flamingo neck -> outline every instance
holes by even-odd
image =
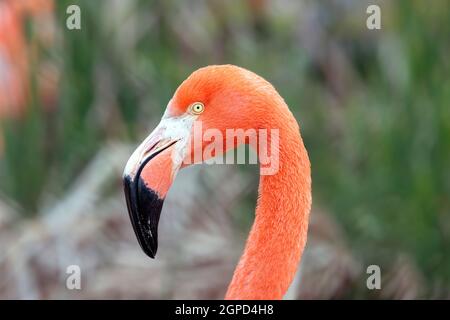
[[[279,148],[279,171],[274,175],[260,175],[258,203],[255,215],[255,220],[249,235],[244,252],[237,266],[227,292],[225,299],[282,299],[294,278],[306,241],[310,208],[311,208],[311,183],[310,164],[307,153],[301,138],[297,122],[286,107],[278,127],[280,131]],[[270,123],[271,128],[276,128],[276,123]]]

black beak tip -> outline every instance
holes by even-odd
[[[146,186],[142,179],[138,178],[136,180],[127,175],[123,176],[124,190],[129,214],[132,225],[139,243],[145,254],[154,260],[158,247],[158,224],[164,200],[160,198],[154,191]]]
[[[156,253],[157,248],[152,248],[151,246],[143,245],[141,244],[140,240],[138,240],[140,244],[142,249],[147,256],[152,259],[155,259]]]

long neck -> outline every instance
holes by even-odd
[[[279,171],[273,175],[261,175],[260,179],[258,203],[254,223],[249,235],[244,252],[235,271],[226,295],[225,299],[281,299],[288,289],[295,275],[306,241],[310,208],[311,208],[311,183],[310,164],[307,153],[300,135],[297,123],[290,112],[285,112],[279,124],[280,131],[279,148]]]

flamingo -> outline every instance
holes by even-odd
[[[40,40],[47,45],[51,44],[53,40],[52,28],[53,0],[0,0],[0,122],[4,119],[15,119],[23,117],[26,110],[30,95],[29,80],[32,62],[36,57],[36,45],[27,42],[24,25],[27,18],[31,18],[35,21],[45,21],[47,24],[40,28],[37,33]],[[49,63],[43,64],[38,67],[38,77],[39,95],[46,110],[50,110],[54,98],[56,94],[57,73]],[[0,159],[3,154],[3,133],[0,126]]]
[[[310,209],[312,201],[310,160],[300,134],[299,126],[284,100],[270,83],[253,72],[234,65],[214,65],[197,69],[179,86],[169,103],[159,125],[135,150],[126,164],[123,176],[124,188],[129,216],[140,246],[149,257],[154,258],[158,247],[158,225],[164,200],[179,169],[188,166],[195,153],[216,144],[227,145],[224,141],[203,141],[195,144],[194,126],[201,121],[203,133],[210,129],[220,130],[225,138],[227,129],[279,129],[279,146],[272,151],[278,153],[279,167],[275,174],[262,174],[263,166],[260,162],[260,176],[258,200],[254,223],[224,299],[282,299],[293,280],[306,243]],[[260,156],[263,149],[246,141],[233,141],[223,152],[244,143],[251,144]],[[218,154],[202,155],[200,162]]]
[[[4,1],[0,1],[0,118],[16,118],[22,116],[29,98],[29,73],[32,62],[32,54],[36,54],[33,49],[32,45],[27,42],[24,26],[26,19],[30,17],[36,20],[44,21],[45,18],[49,24],[38,34],[47,45],[52,42],[51,24],[53,11],[53,0],[25,0],[17,1],[8,0]],[[40,88],[42,96],[54,96],[55,88],[52,87],[52,83],[39,83],[42,87]],[[48,70],[41,70],[38,71],[46,71],[47,77],[49,74]]]

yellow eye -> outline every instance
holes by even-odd
[[[190,110],[193,114],[197,115],[202,113],[204,110],[204,105],[200,102],[195,102],[190,106]]]

